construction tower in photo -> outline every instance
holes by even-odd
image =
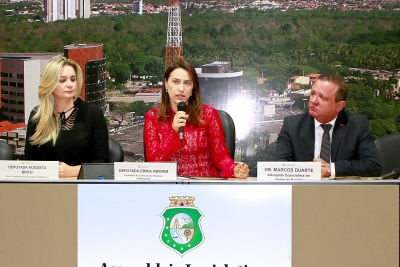
[[[180,0],[169,0],[168,26],[167,34],[166,51],[165,66],[175,59],[179,58],[183,58],[182,36],[181,17]]]

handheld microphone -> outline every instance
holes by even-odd
[[[178,103],[177,107],[178,111],[185,111],[186,113],[186,103],[183,101],[182,101]],[[183,139],[183,134],[184,128],[183,126],[179,128],[179,136],[181,142]]]

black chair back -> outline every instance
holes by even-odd
[[[1,140],[0,141],[0,160],[14,160],[15,158],[15,154],[13,149],[10,145],[5,142]]]
[[[230,152],[230,155],[233,160],[235,155],[236,134],[235,125],[233,120],[231,116],[226,112],[222,110],[218,110],[218,113],[220,117],[224,130],[224,136],[227,147]]]
[[[123,162],[124,160],[124,153],[122,148],[120,144],[115,140],[111,138],[109,138],[109,163],[119,162]]]
[[[383,168],[382,175],[386,174],[397,169],[400,170],[400,133],[395,133],[397,134],[392,134],[380,137],[375,140],[375,142],[379,152]]]

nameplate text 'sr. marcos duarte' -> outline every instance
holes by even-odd
[[[283,181],[291,181],[314,180],[321,180],[321,162],[298,162],[288,161],[286,162],[257,162],[257,180]]]

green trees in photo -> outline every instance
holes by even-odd
[[[313,73],[336,72],[349,78],[349,96],[347,110],[365,114],[370,118],[375,137],[395,131],[400,131],[400,120],[397,111],[390,112],[386,110],[398,109],[396,100],[387,96],[393,89],[392,84],[397,83],[394,77],[386,81],[378,81],[369,73],[352,72],[349,68],[362,68],[393,71],[400,68],[400,17],[397,11],[331,11],[326,9],[308,10],[288,10],[284,12],[277,10],[259,11],[255,9],[239,9],[233,14],[202,10],[196,13],[190,8],[182,10],[182,21],[184,57],[198,67],[216,60],[221,61],[232,61],[235,69],[244,70],[243,89],[260,96],[256,81],[261,75],[268,80],[261,86],[281,92],[286,88],[287,79],[293,76]],[[133,75],[149,77],[153,81],[162,80],[164,65],[168,15],[164,13],[158,14],[107,16],[52,22],[53,23],[28,22],[29,15],[5,15],[4,9],[18,9],[23,5],[31,8],[26,2],[0,5],[0,53],[14,53],[29,52],[34,53],[52,52],[63,53],[63,46],[75,43],[103,43],[106,69],[116,81],[112,86],[120,87]]]

